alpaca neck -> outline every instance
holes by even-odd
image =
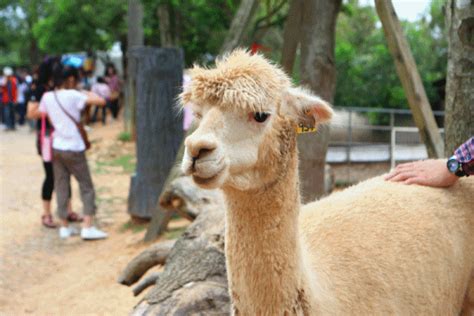
[[[228,207],[226,217],[226,253],[230,291],[235,309],[242,314],[257,315],[282,314],[286,311],[293,315],[297,311],[305,314],[311,303],[308,298],[313,297],[312,290],[308,286],[309,280],[303,260],[303,248],[300,240],[298,224],[300,201],[298,186],[297,159],[295,152],[285,172],[279,180],[263,190],[248,192],[241,191],[230,188],[224,188]]]

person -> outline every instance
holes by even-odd
[[[17,101],[18,93],[17,89],[18,85],[17,80],[13,73],[13,69],[9,67],[5,67],[3,71],[5,76],[3,79],[1,84],[2,88],[2,97],[3,111],[3,115],[7,130],[15,130],[15,106]]]
[[[116,68],[113,63],[108,63],[106,67],[104,78],[109,87],[111,92],[110,101],[110,108],[114,119],[117,119],[119,111],[119,100],[121,89],[121,83],[120,79],[117,74]]]
[[[19,82],[18,87],[17,109],[17,112],[19,117],[18,122],[20,126],[24,125],[25,121],[26,109],[26,102],[25,95],[28,89],[28,85],[24,78],[20,77],[18,81]]]
[[[52,89],[53,87],[52,73],[54,68],[58,66],[59,60],[54,58],[48,58],[39,66],[35,75],[36,79],[31,83],[30,88],[25,97],[28,101],[27,110],[27,118],[31,120],[36,120],[35,128],[36,130],[36,143],[37,151],[41,158],[45,175],[41,189],[41,194],[43,209],[43,213],[41,216],[41,222],[44,227],[53,229],[58,227],[54,221],[51,210],[51,202],[54,189],[54,179],[52,157],[52,145],[53,129],[46,115],[43,115],[38,111],[39,103],[44,93]],[[67,220],[71,222],[81,222],[83,218],[72,210],[71,197],[71,189],[68,192]]]
[[[415,184],[434,187],[449,187],[456,183],[460,177],[474,175],[474,137],[472,137],[455,150],[454,155],[447,160],[434,160],[434,159],[411,162],[398,165],[395,169],[385,176],[386,181],[401,182],[407,184]]]
[[[68,238],[78,233],[74,228],[68,225],[67,214],[68,191],[70,187],[70,178],[71,174],[75,177],[79,184],[83,206],[84,217],[83,226],[80,233],[82,239],[87,240],[102,239],[107,237],[106,233],[93,226],[93,219],[96,212],[95,197],[95,191],[85,155],[86,145],[79,131],[77,124],[86,105],[96,105],[105,106],[106,101],[94,93],[84,90],[80,92],[71,88],[73,80],[77,85],[78,75],[76,69],[67,69],[55,74],[55,90],[46,92],[41,99],[39,108],[40,112],[47,114],[55,130],[55,135],[53,141],[53,148],[54,158],[53,163],[55,184],[58,208],[58,215],[61,221],[61,226],[59,232],[60,238]]]
[[[109,101],[111,94],[110,88],[109,87],[105,81],[103,77],[98,77],[95,83],[92,85],[91,90],[93,92],[105,99],[107,101],[107,105],[106,107],[102,107],[102,122],[105,126],[106,120],[106,108],[110,106],[110,102]],[[99,106],[96,106],[92,117],[92,122],[96,122],[98,113],[99,111]]]

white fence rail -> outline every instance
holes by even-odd
[[[359,162],[390,162],[393,167],[397,161],[407,161],[427,158],[426,149],[419,136],[418,130],[413,121],[410,110],[378,108],[340,107],[335,107],[336,113],[336,120],[331,126],[331,134],[327,156],[327,163],[344,163],[348,164]],[[440,124],[444,118],[444,111],[434,111],[434,115]],[[380,123],[370,124],[371,119]],[[374,119],[375,115],[379,119]]]

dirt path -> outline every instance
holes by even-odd
[[[40,224],[41,205],[40,196],[40,189],[43,178],[42,164],[34,146],[35,137],[26,127],[14,132],[0,132],[0,300],[0,314],[5,315],[33,314],[38,315],[126,315],[139,300],[131,294],[131,289],[117,284],[115,280],[121,270],[131,258],[146,247],[141,241],[144,231],[128,225],[128,217],[125,210],[131,171],[133,167],[133,144],[118,142],[117,136],[121,130],[120,123],[115,122],[104,127],[95,127],[91,134],[93,148],[88,155],[97,195],[98,211],[98,225],[109,233],[109,238],[103,241],[83,242],[78,236],[65,241],[59,239],[57,230],[43,228]],[[77,185],[74,179],[73,184],[73,206],[76,211],[81,211],[81,205]]]

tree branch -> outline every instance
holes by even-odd
[[[118,283],[129,286],[139,280],[150,268],[159,264],[164,264],[171,250],[174,245],[176,240],[163,241],[165,242],[158,243],[148,248],[137,256],[129,263],[121,274],[118,279]]]

